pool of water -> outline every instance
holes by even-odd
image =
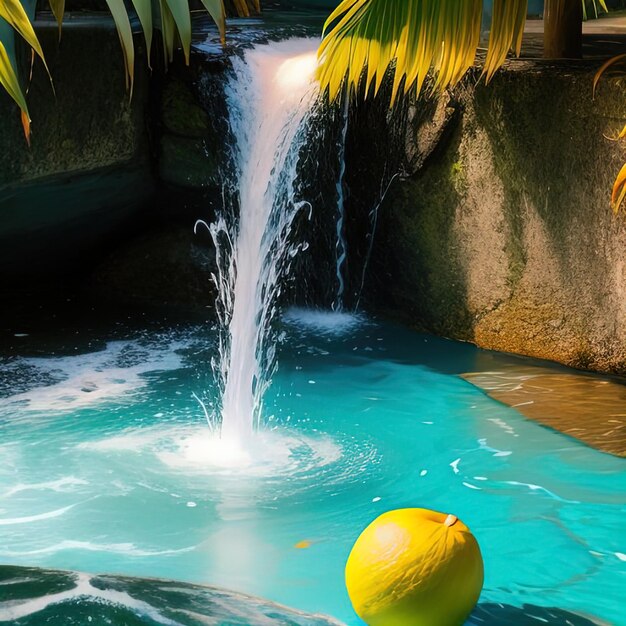
[[[264,597],[306,611],[327,613],[350,625],[360,623],[352,611],[343,585],[343,567],[351,546],[362,529],[379,514],[392,508],[418,506],[454,513],[470,526],[482,547],[486,576],[481,602],[488,605],[555,607],[624,626],[623,591],[626,585],[626,542],[623,530],[626,486],[625,461],[596,451],[524,418],[458,377],[460,373],[491,371],[516,360],[358,317],[291,310],[285,317],[278,370],[265,402],[266,425],[249,451],[223,450],[212,437],[196,396],[207,399],[215,335],[203,326],[174,326],[149,331],[117,325],[90,331],[88,341],[70,331],[14,332],[0,362],[0,563],[168,578],[217,585]]]

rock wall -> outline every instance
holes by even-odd
[[[59,43],[56,24],[48,21],[36,25],[54,82],[54,93],[41,62],[35,62],[28,97],[32,120],[32,146],[26,146],[17,108],[4,91],[0,91],[0,282],[21,281],[21,276],[36,276],[63,269],[80,260],[79,266],[112,235],[123,233],[124,225],[139,214],[154,192],[150,146],[146,121],[149,96],[148,72],[143,63],[139,44],[134,93],[131,101],[125,86],[123,57],[112,20],[102,17],[69,19]],[[23,76],[28,74],[28,63],[24,63]]]
[[[513,61],[487,86],[472,77],[452,96],[448,109],[453,112],[443,141],[416,175],[395,184],[380,211],[380,226],[372,260],[369,298],[372,306],[417,327],[448,337],[477,343],[480,347],[558,361],[573,367],[626,374],[626,216],[614,216],[609,207],[610,192],[615,176],[626,159],[626,144],[607,140],[623,126],[626,115],[626,85],[623,79],[606,79],[592,99],[593,67],[584,64],[564,66]]]

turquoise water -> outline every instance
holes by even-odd
[[[279,369],[265,403],[266,426],[249,455],[231,464],[211,439],[202,409],[194,397],[206,389],[214,335],[201,327],[172,328],[149,333],[126,329],[103,330],[91,343],[64,338],[17,337],[1,362],[0,405],[0,562],[168,578],[214,584],[265,597],[304,610],[329,614],[349,624],[359,624],[343,589],[343,566],[352,543],[366,524],[386,509],[416,505],[456,514],[473,529],[483,550],[486,576],[481,602],[553,607],[593,616],[614,625],[625,626],[622,594],[626,584],[626,536],[623,531],[626,493],[625,461],[595,451],[524,419],[517,412],[494,401],[457,376],[463,372],[493,370],[512,359],[372,321],[294,311],[285,322]],[[29,347],[36,344],[47,346],[37,354]]]

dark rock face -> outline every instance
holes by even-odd
[[[309,615],[260,599],[216,588],[152,579],[142,579],[126,577],[100,576],[31,568],[0,566],[0,582],[4,591],[0,602],[0,623],[15,626],[38,626],[42,624],[59,624],[81,626],[85,624],[121,626],[154,626],[161,624],[176,626],[202,626],[208,624],[218,626],[341,626],[334,620],[323,616]]]
[[[201,105],[199,95],[193,91],[196,83],[190,75],[192,71],[174,67],[172,72],[166,76],[162,95],[160,120],[162,128],[160,142],[158,171],[160,180],[169,186],[201,191],[208,188],[215,188],[221,185],[220,167],[223,165],[228,144],[226,109],[217,112],[214,102],[210,115]],[[219,93],[213,99],[223,102],[223,87],[216,78],[211,87]]]
[[[610,212],[609,197],[615,175],[626,158],[625,144],[610,141],[626,117],[623,81],[605,80],[593,101],[591,91],[595,67],[536,64],[517,62],[509,64],[488,86],[471,78],[455,92],[452,104],[456,110],[444,140],[416,174],[395,184],[381,210],[379,235],[374,248],[369,296],[373,305],[413,325],[447,337],[475,342],[481,347],[553,360],[575,367],[608,372],[626,373],[626,221]]]
[[[200,232],[196,236],[191,228],[179,226],[149,232],[127,243],[110,254],[93,275],[91,291],[96,298],[111,302],[119,301],[135,305],[153,307],[167,307],[205,314],[212,311],[216,295],[211,276],[215,271],[215,251],[208,233]]]

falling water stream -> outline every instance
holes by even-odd
[[[349,100],[346,96],[343,107],[343,119],[342,128],[338,143],[339,165],[339,171],[336,185],[337,195],[336,249],[336,265],[337,293],[332,308],[336,311],[342,311],[344,307],[345,283],[345,277],[344,273],[348,250],[345,234],[345,187],[346,165],[346,145],[349,122]]]
[[[222,389],[221,412],[221,439],[243,446],[260,420],[263,395],[269,383],[275,362],[275,343],[271,338],[271,329],[283,280],[295,255],[308,244],[294,242],[291,235],[294,220],[311,206],[298,198],[296,184],[299,149],[304,140],[303,123],[318,95],[314,79],[317,41],[313,39],[295,39],[256,47],[234,62],[234,76],[227,89],[232,131],[235,141],[235,158],[238,184],[239,220],[223,217],[210,227],[216,246],[218,258],[218,306],[225,336],[220,346],[220,359],[216,368]]]

